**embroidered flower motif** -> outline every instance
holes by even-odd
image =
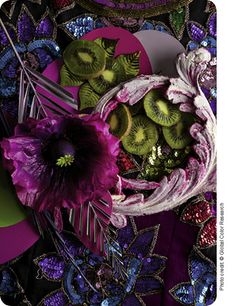
[[[96,288],[98,292],[94,292],[72,263],[67,263],[55,253],[41,256],[34,261],[43,277],[51,281],[61,281],[62,289],[49,295],[43,299],[43,305],[48,305],[50,301],[54,300],[55,294],[62,300],[69,298],[66,302],[74,305],[86,303],[90,305],[98,306],[103,305],[132,305],[145,305],[140,296],[158,293],[162,288],[162,281],[158,275],[165,268],[166,258],[153,253],[157,238],[158,227],[148,228],[138,232],[135,226],[134,222],[127,225],[124,229],[118,231],[117,240],[119,249],[124,259],[124,266],[127,276],[122,279],[116,267],[112,268],[104,257],[100,257],[92,253],[87,249],[72,235],[62,233],[66,243],[77,264],[87,278]],[[53,303],[51,305],[62,305]]]
[[[6,165],[11,174],[13,182],[16,188],[17,195],[22,203],[38,211],[42,211],[46,210],[54,212],[61,208],[77,208],[89,201],[95,200],[101,198],[105,194],[115,185],[117,180],[118,168],[116,164],[117,156],[119,152],[119,140],[109,133],[109,126],[96,115],[88,115],[82,117],[74,116],[47,118],[40,120],[29,119],[25,124],[21,124],[16,127],[14,136],[3,140],[1,144]]]
[[[170,290],[171,295],[180,303],[184,305],[197,305],[202,306],[211,305],[215,301],[216,297],[216,289],[217,291],[216,282],[216,268],[214,263],[204,256],[201,252],[194,248],[190,255],[189,260],[189,271],[190,283],[183,283],[179,284]]]
[[[16,29],[11,24],[6,24],[6,27],[15,46],[23,61],[32,68],[42,71],[49,64],[57,58],[60,57],[60,49],[56,42],[54,41],[56,33],[56,29],[54,23],[48,14],[44,15],[40,21],[36,24],[32,17],[26,8],[23,7],[17,19]],[[19,74],[19,62],[14,53],[2,28],[0,26],[0,51],[1,49],[0,58],[0,96],[5,97],[13,96],[17,91],[18,87],[17,82]]]
[[[187,24],[188,33],[191,40],[188,44],[187,49],[191,51],[196,49],[200,47],[204,47],[213,55],[211,56],[216,56],[216,35],[217,37],[216,29],[216,14],[215,12],[210,15],[210,16],[207,23],[207,27],[206,29],[198,23],[191,21],[190,20]]]

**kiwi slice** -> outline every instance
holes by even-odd
[[[63,65],[60,71],[60,85],[63,86],[79,86],[84,82],[80,77],[75,75],[70,72],[68,68],[64,65]]]
[[[130,113],[128,107],[122,104],[118,104],[120,105],[113,111],[111,113],[108,117],[107,121],[110,126],[110,131],[111,133],[119,138],[123,138],[122,137],[127,135],[130,131],[131,126],[132,122],[131,114]]]
[[[90,83],[84,83],[80,88],[79,92],[80,110],[82,110],[88,108],[95,107],[97,103],[100,98],[100,96],[96,93],[94,92],[92,88],[89,84]]]
[[[152,89],[144,98],[144,108],[146,113],[148,117],[158,124],[162,125],[163,126],[169,127],[176,124],[180,119],[181,117],[181,113],[177,107],[169,102],[169,101],[160,96],[159,91],[155,89]]]
[[[144,155],[148,153],[152,150],[152,148],[157,142],[158,138],[158,134],[156,126],[150,119],[143,115],[137,115],[132,118],[132,123],[130,131],[128,135],[123,137],[122,139],[122,143],[125,150],[130,153],[138,155]]]
[[[70,71],[74,74],[79,76],[85,79],[93,78],[99,76],[103,71],[105,67],[106,62],[106,58],[104,49],[93,41],[81,40],[75,40],[68,45],[64,52],[63,57],[65,64]]]
[[[194,122],[194,117],[191,115],[183,114],[181,120],[176,124],[170,127],[162,127],[163,134],[166,141],[169,146],[173,149],[183,149],[190,144],[193,140],[193,139],[190,134],[189,129]]]
[[[99,77],[95,78],[89,79],[89,83],[98,94],[103,94],[111,88],[118,84],[122,81],[122,79],[125,74],[124,68],[123,67],[118,61],[114,60],[107,60],[106,68],[105,69],[101,74]]]
[[[115,50],[117,45],[118,40],[109,39],[105,38],[99,38],[94,41],[94,42],[98,44],[100,46],[105,50],[106,56],[108,58],[113,58],[115,54]]]
[[[140,60],[140,56],[141,52],[136,52],[132,54],[122,55],[119,56],[115,59],[124,67],[125,71],[125,80],[127,80],[135,77],[139,74],[140,68],[140,63],[139,65]]]

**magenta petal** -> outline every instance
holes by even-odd
[[[70,116],[66,117],[62,117],[46,118],[42,120],[34,120],[30,119],[25,123],[17,126],[15,130],[15,136],[8,139],[3,140],[1,144],[5,161],[5,165],[11,173],[13,181],[19,198],[22,204],[29,206],[39,211],[49,210],[53,212],[55,208],[76,208],[85,203],[99,198],[110,189],[116,185],[118,178],[118,168],[116,163],[119,152],[119,139],[110,134],[108,125],[97,115],[86,116],[82,118]],[[63,142],[64,137],[67,137],[66,143],[79,150],[76,156],[80,155],[71,168],[61,169],[56,164],[56,148],[61,149],[58,144]],[[58,212],[55,214],[57,221],[61,223]]]

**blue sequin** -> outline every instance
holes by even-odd
[[[136,258],[132,258],[130,261],[129,266],[127,270],[128,276],[127,282],[125,288],[126,288],[126,292],[129,293],[131,292],[135,284],[137,277],[138,277],[140,268],[142,264],[142,261]]]
[[[82,291],[78,290],[75,290],[74,283],[75,272],[76,270],[75,268],[72,264],[68,266],[66,272],[65,272],[63,281],[65,290],[68,296],[74,305],[75,304],[83,304],[85,300],[85,297]],[[81,260],[77,260],[76,263],[78,266],[82,266],[80,265],[84,262]],[[83,286],[84,284],[79,284],[80,290],[82,285],[83,288]],[[78,276],[78,275],[79,274],[75,275]],[[77,280],[78,282],[78,277]]]
[[[200,252],[195,249],[191,253],[189,259],[189,269],[190,283],[182,284],[177,286],[171,290],[172,295],[180,302],[189,305],[201,306],[210,305],[215,301],[216,297],[216,269],[215,265],[211,261],[206,259]]]
[[[185,305],[193,305],[194,303],[194,292],[193,288],[191,284],[186,284],[179,287],[176,289],[175,294],[178,298],[179,301]]]
[[[101,304],[101,306],[115,306],[120,305],[121,298],[119,297],[110,297],[112,298],[108,298],[104,300]]]
[[[0,77],[0,96],[5,97],[10,97],[14,95],[16,91],[17,87],[17,85],[16,81],[4,78],[6,77]]]
[[[17,283],[16,277],[14,273],[9,269],[5,269],[0,271],[0,294],[12,294],[12,293],[16,294],[19,290]]]
[[[12,60],[12,58],[15,58],[15,54],[12,48],[7,48],[7,49],[2,52],[1,51],[0,58],[0,70],[1,70],[5,67],[8,62]],[[16,44],[15,47],[19,54],[23,53],[27,51],[27,47],[25,45],[21,44]]]
[[[155,29],[153,23],[149,21],[145,21],[140,29],[140,31],[145,30],[154,30]]]
[[[91,32],[95,27],[94,20],[95,19],[91,16],[87,16],[85,15],[80,17],[79,17],[74,20],[69,22],[65,24],[66,29],[75,37],[78,39],[87,33]]]

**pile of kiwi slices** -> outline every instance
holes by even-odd
[[[118,40],[99,38],[93,41],[81,40],[76,40],[70,43],[65,50],[63,56],[64,64],[61,69],[60,73],[62,86],[80,86],[79,92],[80,110],[82,110],[95,107],[101,96],[113,87],[138,75],[139,73],[139,64],[140,52],[136,52],[132,54],[122,55],[115,57],[115,53]]]
[[[192,150],[191,145],[193,141],[189,131],[190,127],[197,120],[193,114],[181,112],[177,106],[168,101],[158,89],[153,89],[147,93],[143,99],[133,106],[129,106],[121,104],[112,112],[108,118],[108,122],[111,126],[110,131],[115,135],[121,139],[122,145],[124,150],[132,155],[139,160],[142,159],[143,172],[138,175],[143,179],[158,179],[162,176],[171,173],[173,169],[184,164]]]

